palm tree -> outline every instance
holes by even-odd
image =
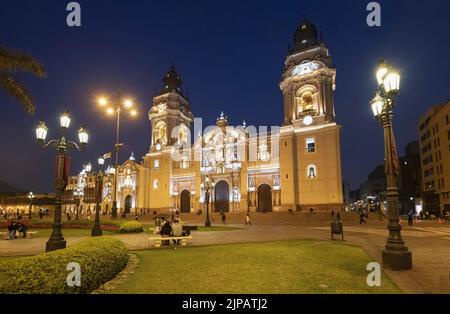
[[[10,95],[22,103],[27,113],[34,114],[35,110],[35,103],[28,89],[15,78],[14,73],[19,72],[28,72],[38,77],[43,78],[47,75],[42,65],[29,54],[19,51],[0,46],[0,87]]]

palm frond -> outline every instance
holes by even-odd
[[[1,46],[0,47],[0,72],[13,72],[20,71],[29,72],[33,74],[38,77],[46,77],[46,72],[43,66],[35,59],[30,55],[24,52],[17,50],[11,49]]]
[[[27,113],[31,114],[35,114],[35,107],[33,99],[29,91],[18,81],[14,77],[10,75],[4,74],[0,74],[0,86],[10,95],[22,103]]]

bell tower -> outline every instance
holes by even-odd
[[[172,146],[178,141],[188,141],[189,132],[193,118],[188,98],[181,92],[182,79],[176,71],[175,67],[171,67],[169,71],[163,78],[163,88],[160,93],[153,98],[153,103],[149,113],[149,118],[151,122],[152,131],[152,135],[150,152],[160,150],[166,146]]]
[[[284,121],[283,125],[294,125],[294,127],[306,127],[335,121],[335,116],[333,98],[333,92],[335,88],[335,69],[328,49],[318,36],[316,27],[308,21],[304,19],[296,30],[294,37],[294,48],[289,51],[284,62],[284,67],[282,75],[282,80],[280,84],[284,99]]]
[[[330,211],[341,208],[343,201],[340,150],[340,127],[336,122],[333,95],[335,88],[335,82],[336,72],[328,49],[319,36],[316,27],[305,18],[297,28],[294,37],[294,47],[289,50],[285,59],[280,86],[284,100],[284,120],[280,132],[280,170],[282,202],[287,209]]]

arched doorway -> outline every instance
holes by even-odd
[[[190,192],[187,190],[183,190],[181,194],[181,203],[180,205],[182,214],[183,213],[190,213],[191,210],[190,205]]]
[[[131,213],[132,203],[132,198],[129,194],[127,197],[126,195],[125,202],[124,213],[127,214]]]
[[[218,182],[215,186],[215,200],[214,204],[216,213],[217,212],[229,212],[229,186],[227,182],[222,180]]]
[[[271,212],[272,210],[272,191],[271,187],[267,184],[263,184],[258,187],[258,206],[257,210],[260,212]]]

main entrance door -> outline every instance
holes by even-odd
[[[129,194],[128,196],[126,196],[125,200],[125,204],[124,213],[129,214],[131,212],[132,202],[132,198]]]
[[[181,194],[181,203],[180,205],[182,214],[183,213],[190,213],[190,192],[187,190],[183,190]]]
[[[229,186],[227,182],[225,181],[219,181],[215,186],[215,211],[218,212],[222,211],[225,212],[229,212]]]
[[[267,184],[263,184],[259,186],[258,191],[258,211],[261,212],[271,212],[272,210],[272,191],[271,187]]]

